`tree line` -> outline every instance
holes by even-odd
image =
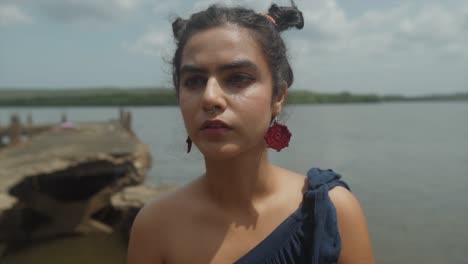
[[[170,89],[156,88],[129,88],[125,89],[111,88],[97,88],[95,89],[82,89],[40,90],[0,89],[0,106],[105,106],[158,106],[177,105],[178,101],[175,91]],[[314,104],[347,103],[369,103],[392,102],[436,101],[468,101],[468,92],[449,94],[416,96],[388,95],[364,94],[354,94],[349,92],[331,93],[323,93],[308,91],[288,91],[287,104]]]

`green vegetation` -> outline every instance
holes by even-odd
[[[152,89],[146,88],[124,89],[105,88],[99,88],[95,89],[52,90],[0,90],[0,106],[144,106],[167,105],[177,105],[177,99],[173,91],[168,89],[160,89],[156,88]]]
[[[289,104],[312,104],[335,103],[374,103],[382,101],[379,96],[370,94],[368,95],[360,95],[352,94],[348,92],[336,93],[321,93],[305,91],[292,91],[288,94],[288,98],[287,100]]]
[[[94,89],[78,89],[44,90],[4,89],[0,89],[0,107],[3,106],[152,106],[173,105],[177,105],[177,99],[174,91],[170,89],[156,88],[129,88],[125,89],[111,88],[96,88]],[[418,96],[410,97],[398,95],[389,95],[381,96],[373,94],[352,94],[348,92],[334,93],[323,93],[304,91],[290,91],[287,100],[289,104],[314,104],[337,103],[368,103],[391,102],[424,101],[468,101],[468,92],[451,94]]]

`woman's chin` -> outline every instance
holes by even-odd
[[[235,144],[230,143],[232,144],[209,144],[201,146],[197,146],[202,154],[204,155],[205,159],[216,160],[224,160],[233,158],[238,155],[242,152],[240,146]]]
[[[265,151],[266,147],[265,143],[250,145],[248,144],[244,145],[232,143],[226,143],[222,144],[204,144],[200,146],[197,145],[197,147],[202,154],[206,160],[226,160],[234,158],[240,155],[244,155],[248,153],[260,153]]]

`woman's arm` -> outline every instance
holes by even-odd
[[[155,218],[151,217],[154,213],[151,208],[143,207],[134,220],[131,231],[127,254],[127,264],[162,264],[164,263],[161,252],[161,245],[163,245],[163,241],[161,241],[162,235],[157,231],[161,229]]]
[[[374,257],[365,217],[359,202],[353,194],[345,188],[338,186],[329,191],[329,195],[336,209],[338,222],[338,226],[342,243],[342,247],[339,262],[341,264],[371,264],[375,263]]]

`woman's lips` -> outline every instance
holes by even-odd
[[[206,129],[219,128],[225,128],[230,129],[232,128],[223,121],[218,119],[214,119],[212,120],[207,120],[202,124],[201,129],[202,130]]]
[[[224,135],[230,131],[231,130],[230,128],[222,127],[217,127],[215,128],[208,128],[202,129],[202,133],[209,136],[220,136]]]
[[[232,128],[224,122],[222,120],[216,119],[214,120],[208,120],[203,123],[201,127],[201,130],[204,135],[215,136],[219,136],[224,135],[229,132]]]

